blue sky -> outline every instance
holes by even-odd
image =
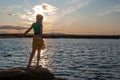
[[[25,31],[26,29],[26,28],[30,27],[33,22],[35,22],[35,15],[40,12],[40,13],[44,15],[45,19],[44,20],[44,33],[55,32],[69,33],[76,34],[116,34],[120,34],[120,0],[0,0],[0,33],[21,33]],[[45,5],[47,6],[47,10],[43,10],[41,6]],[[18,26],[20,27],[22,28],[18,29]],[[9,26],[13,26],[14,27],[9,27]],[[5,27],[1,27],[1,26],[5,26]],[[41,9],[42,11],[42,12],[40,11]],[[6,24],[7,25],[7,29],[6,26]]]

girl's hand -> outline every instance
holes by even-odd
[[[22,38],[24,37],[24,34],[20,34],[19,37]]]

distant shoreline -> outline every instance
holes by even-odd
[[[76,38],[90,39],[120,39],[120,35],[82,35],[68,34],[44,34],[43,37],[46,38],[75,38],[78,39]],[[0,38],[20,38],[20,35],[22,34],[0,34]],[[31,34],[29,34],[24,37],[26,38],[30,38],[34,35]]]

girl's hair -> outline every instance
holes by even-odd
[[[37,14],[36,17],[36,22],[41,23],[42,23],[43,17],[41,14]]]

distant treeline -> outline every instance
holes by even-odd
[[[82,35],[68,34],[45,34],[44,33],[43,38],[78,38],[91,39],[120,39],[120,35]],[[22,34],[0,34],[0,38],[20,38]],[[30,38],[34,35],[31,34],[29,34],[23,37]]]

